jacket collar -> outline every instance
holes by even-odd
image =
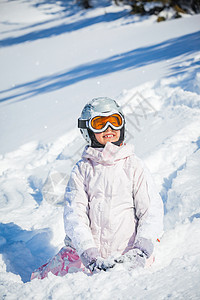
[[[108,142],[105,146],[104,148],[93,148],[89,146],[86,146],[84,151],[82,155],[82,158],[86,158],[98,163],[105,165],[112,165],[116,163],[118,161],[134,154],[134,147],[131,145],[127,145],[117,146],[112,143]]]

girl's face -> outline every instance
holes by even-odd
[[[112,127],[108,127],[106,131],[99,133],[95,133],[95,138],[96,136],[97,141],[103,145],[104,145],[108,142],[117,142],[119,140],[120,136],[120,130],[114,130],[110,128]]]

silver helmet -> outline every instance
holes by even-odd
[[[121,115],[124,122],[124,116],[122,111],[120,107],[115,100],[112,99],[107,97],[99,97],[93,99],[85,105],[85,106],[82,111],[81,116],[78,120],[78,126],[80,129],[82,135],[87,142],[91,145],[92,142],[91,137],[91,131],[88,124],[90,120],[94,117],[98,115],[107,116],[112,114],[117,113]],[[122,142],[123,141],[124,137],[124,125],[123,128],[123,139],[121,138]],[[93,134],[92,137],[94,136]]]

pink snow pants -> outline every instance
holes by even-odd
[[[69,273],[79,272],[80,271],[85,272],[85,268],[81,261],[81,260],[76,251],[76,250],[68,246],[65,246],[47,263],[43,265],[33,272],[31,276],[31,280],[35,278],[42,279],[48,276],[48,273],[51,272],[55,275],[58,276],[63,276]]]
[[[89,270],[86,269],[82,263],[80,258],[77,253],[76,250],[68,246],[64,246],[51,260],[34,271],[31,276],[31,280],[36,278],[41,279],[47,277],[49,272],[52,272],[54,275],[59,276],[63,276],[67,274],[68,273],[82,272],[91,274]],[[154,256],[152,255],[146,262],[146,266],[147,268],[151,266],[154,261]]]

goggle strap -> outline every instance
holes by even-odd
[[[84,120],[78,119],[78,128],[86,129],[88,128],[87,124],[88,126],[88,120]]]

